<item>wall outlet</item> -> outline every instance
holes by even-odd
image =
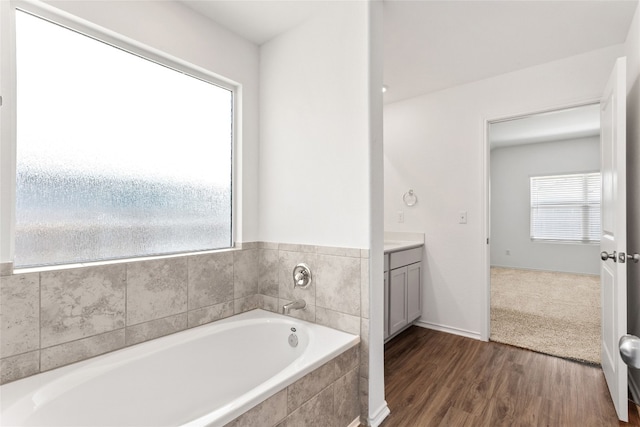
[[[397,211],[397,222],[400,223],[404,223],[404,212],[400,210],[401,211]]]
[[[467,222],[467,211],[460,211],[458,217],[458,223],[461,224],[466,224]]]

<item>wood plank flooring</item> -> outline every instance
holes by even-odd
[[[600,368],[492,342],[488,343],[472,339],[412,326],[385,346],[385,382],[386,400],[391,411],[389,417],[382,423],[381,427],[414,426],[561,426],[600,427],[624,425],[640,426],[640,419],[635,405],[630,404],[630,424],[619,423]]]

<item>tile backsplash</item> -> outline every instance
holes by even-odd
[[[283,304],[299,298],[306,299],[307,309],[291,312],[292,316],[356,334],[368,333],[368,250],[271,243],[243,243],[240,249],[145,260],[13,274],[5,269],[0,281],[0,383],[4,383],[149,340],[257,308],[280,312]],[[314,276],[312,286],[303,290],[293,288],[292,269],[299,262],[308,263]],[[363,335],[360,353],[366,359],[368,338]],[[360,368],[360,388],[369,374]]]

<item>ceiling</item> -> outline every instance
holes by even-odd
[[[637,2],[632,1],[407,1],[386,0],[384,12],[384,73],[386,86],[385,102],[392,102],[579,54],[625,41]]]
[[[505,73],[624,42],[637,4],[637,0],[609,0],[599,1],[563,0],[443,1],[421,0],[384,0],[384,77],[386,87],[385,104]],[[336,2],[307,0],[181,0],[184,4],[251,42],[260,45],[300,24],[327,5]]]
[[[255,44],[260,45],[298,25],[308,19],[320,10],[325,2],[314,0],[307,1],[303,0],[179,0],[195,11],[211,19],[223,27]]]
[[[491,124],[490,129],[490,145],[492,150],[501,147],[561,140],[594,136],[598,136],[600,132],[600,109],[598,104],[597,104],[532,115],[520,118]]]

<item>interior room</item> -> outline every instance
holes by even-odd
[[[640,335],[640,271],[631,258],[624,266],[613,259],[640,251],[640,120],[640,17],[636,0],[599,2],[485,1],[213,1],[13,0],[0,2],[0,422],[10,425],[70,425],[395,426],[437,403],[447,402],[446,388],[428,373],[445,372],[462,385],[470,376],[438,365],[466,359],[481,376],[458,401],[429,421],[443,423],[484,418],[473,403],[492,411],[484,420],[514,421],[482,386],[508,383],[513,378],[487,371],[500,344],[491,342],[491,251],[518,250],[494,244],[491,209],[490,126],[516,117],[607,101],[609,147],[626,131],[626,174],[618,158],[605,157],[604,188],[619,190],[606,203],[626,201],[627,232],[613,231],[603,246],[591,246],[597,271],[608,285],[603,312],[602,367],[585,386],[603,399],[601,419],[628,420],[627,388],[637,403],[639,374],[620,360],[616,340],[625,333]],[[572,379],[583,366],[553,362]],[[421,362],[412,376],[401,355]],[[526,413],[543,413],[545,408],[524,405]],[[203,149],[213,140],[219,152]],[[414,401],[402,391],[419,392]],[[530,370],[540,380],[547,372]]]
[[[544,113],[490,124],[491,214],[491,340],[554,355],[599,365],[601,311],[599,265],[600,193],[600,108],[598,103],[569,109]]]

